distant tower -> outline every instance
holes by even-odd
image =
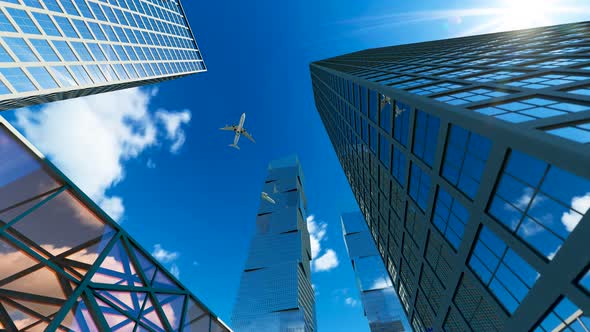
[[[312,63],[311,74],[317,108],[398,294],[405,312],[415,331],[550,331],[568,329],[590,332],[590,212],[590,68],[590,21],[570,24],[365,50]]]
[[[273,161],[269,164],[268,173],[263,190],[275,203],[262,199],[256,221],[257,225],[242,278],[232,318],[232,326],[236,332],[260,331],[279,332],[311,332],[316,331],[314,292],[311,285],[311,272],[310,267],[311,253],[309,235],[306,222],[306,200],[303,190],[303,174],[297,157],[290,157]]]
[[[385,267],[372,239],[361,212],[346,213],[341,216],[342,228],[345,242],[357,281],[365,314],[369,322],[371,332],[398,332],[409,331],[409,325]]]

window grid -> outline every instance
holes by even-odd
[[[486,82],[497,81],[522,75],[524,74],[524,72],[504,70],[500,71],[498,71],[494,72],[466,78],[465,79],[470,81],[483,82],[481,83]]]
[[[507,83],[507,85],[511,86],[528,88],[533,89],[540,89],[577,82],[579,81],[588,80],[588,76],[573,75],[565,74],[548,74],[540,76],[525,78],[520,80],[514,81]],[[590,94],[590,89],[586,92]]]
[[[409,192],[411,196],[423,212],[428,208],[427,207],[428,196],[431,184],[431,180],[429,175],[423,171],[420,167],[413,163],[412,162],[410,184],[410,188]]]
[[[417,109],[416,115],[414,135],[414,142],[412,152],[429,166],[432,167],[434,161],[434,157],[436,152],[438,135],[440,124],[440,119]]]
[[[552,129],[548,129],[545,131],[551,134],[562,137],[579,143],[586,144],[590,143],[590,120],[582,123]]]
[[[560,58],[541,62],[528,65],[526,67],[530,68],[549,69],[574,65],[577,64],[588,61],[590,61],[590,58]]]
[[[570,301],[567,297],[563,297],[551,311],[545,316],[543,320],[534,330],[534,332],[541,332],[564,331],[573,332],[580,331],[590,331],[590,316],[584,314],[580,308]]]
[[[455,187],[466,195],[471,199],[474,199],[478,189],[491,148],[491,142],[489,139],[468,131],[456,125],[452,125],[449,132],[442,170],[442,176]]]
[[[479,69],[475,69],[469,68],[468,69],[464,69],[444,74],[439,76],[443,78],[454,78],[461,77],[481,72],[483,70]]]
[[[590,96],[590,86],[586,86],[586,87],[577,88],[570,90],[566,91],[569,93],[573,94],[577,94],[586,96]]]
[[[512,314],[516,310],[520,303],[535,283],[539,275],[530,265],[519,256],[491,231],[485,225],[480,232],[474,249],[469,260],[469,265],[474,272],[488,289],[494,294],[496,298],[508,312]]]
[[[453,105],[461,105],[486,100],[491,98],[502,97],[508,95],[508,93],[500,91],[496,91],[485,88],[480,88],[472,90],[464,91],[445,95],[435,98],[436,100],[447,103]]]
[[[503,171],[488,210],[488,214],[509,229],[547,259],[552,260],[563,243],[575,228],[588,208],[583,202],[590,197],[590,181],[568,173],[556,167],[517,151],[513,150]],[[567,183],[567,187],[562,186]]]
[[[424,78],[418,78],[420,79],[415,79],[398,84],[392,86],[395,88],[400,89],[405,89],[413,87],[419,85],[426,84],[432,82],[433,82],[433,80]]]
[[[442,83],[436,84],[410,90],[407,92],[413,93],[419,95],[427,95],[444,92],[450,90],[459,88],[463,87],[463,85],[455,83],[448,82],[444,82]]]
[[[473,109],[475,112],[494,117],[508,122],[517,123],[556,116],[564,114],[585,111],[590,109],[590,106],[559,101],[541,97],[535,97],[516,101],[507,102],[491,106]]]
[[[460,245],[466,224],[469,219],[469,214],[466,208],[446,191],[443,188],[439,187],[433,215],[432,222],[435,226],[447,240],[451,244],[454,249],[458,249]]]
[[[80,39],[80,34],[85,42],[90,40],[104,46],[112,45],[125,47],[125,51],[119,50],[119,58],[113,55],[109,58],[109,62],[101,65],[99,70],[105,70],[105,66],[113,66],[121,78],[114,77],[105,72],[100,76],[123,80],[133,77],[138,78],[140,73],[145,78],[186,73],[204,69],[199,52],[196,48],[179,10],[172,11],[174,4],[164,4],[167,8],[144,3],[136,8],[135,3],[120,3],[121,7],[105,3],[89,2],[95,11],[101,8],[106,12],[116,12],[121,22],[111,17],[108,21],[95,19],[83,1],[77,1],[76,5],[66,4],[70,10],[64,13],[56,3],[46,1],[48,9],[11,5],[15,7],[26,8],[26,11],[10,7],[4,8],[24,31],[63,44],[62,51],[72,55],[72,46],[65,43]],[[127,36],[121,42],[117,39],[107,41],[101,29],[107,32],[117,30],[121,36]],[[81,62],[92,61],[85,52],[81,55],[82,61],[68,55],[67,61]],[[28,60],[31,66],[40,66],[38,60],[33,61],[33,53],[29,52]],[[93,83],[93,80],[87,81],[85,72],[80,72],[83,77],[75,77],[79,81]],[[56,27],[53,18],[63,23],[58,26],[66,28],[63,32]],[[41,36],[36,24],[46,32],[48,36]],[[80,19],[79,13],[75,10],[75,5],[80,8],[84,21]],[[137,65],[135,51],[142,60]],[[98,79],[94,84],[105,83],[105,81]],[[12,62],[12,59],[3,59],[3,62]],[[0,16],[0,25],[4,16],[3,12]],[[77,47],[76,51],[82,52],[83,48]],[[13,25],[6,17],[6,24]],[[3,30],[12,31],[9,27]],[[104,15],[96,15],[98,19]],[[97,39],[93,37],[92,32],[96,35]],[[121,17],[127,17],[124,22]],[[26,15],[29,11],[33,15]],[[132,65],[129,61],[135,61]]]

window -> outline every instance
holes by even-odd
[[[556,167],[517,151],[513,150],[510,155],[494,194],[488,212],[493,217],[548,259],[552,259],[563,243],[575,228],[590,206],[586,203],[590,198],[590,181],[576,176]]]
[[[456,71],[440,75],[439,76],[443,78],[454,78],[466,76],[472,74],[478,73],[482,71],[481,69],[464,69]]]
[[[558,128],[551,129],[547,129],[546,132],[558,136],[577,142],[584,144],[590,143],[590,122],[585,122],[583,123],[573,124]]]
[[[466,130],[456,125],[452,125],[449,133],[442,170],[443,177],[471,199],[475,198],[491,147],[491,141],[481,136]]]
[[[87,70],[91,77],[93,81],[97,83],[102,83],[107,81],[97,65],[88,65],[87,67],[86,65]]]
[[[492,106],[475,109],[476,112],[486,115],[492,116],[508,122],[517,123],[556,116],[564,114],[585,111],[590,109],[590,106],[558,101],[542,97],[535,97],[522,100],[503,103]]]
[[[31,81],[20,68],[0,68],[0,73],[7,79],[17,92],[26,92],[38,90]]]
[[[361,87],[360,102],[360,108],[359,108],[364,115],[368,116],[368,93],[367,88],[363,87]]]
[[[548,54],[556,54],[561,55],[563,54],[574,53],[588,50],[590,47],[585,46],[581,46],[579,47],[568,47],[560,49],[558,49],[548,52]]]
[[[16,38],[4,37],[3,39],[20,61],[27,62],[36,62],[39,60],[24,39],[20,38]]]
[[[8,19],[5,14],[1,11],[0,12],[0,31],[11,32],[16,32],[16,30],[12,24]]]
[[[405,81],[414,78],[413,76],[403,75],[395,75],[388,79],[380,81],[378,81],[380,84],[385,85],[391,86],[395,83]]]
[[[504,70],[500,71],[497,71],[485,74],[474,76],[466,78],[466,80],[480,82],[488,82],[502,80],[518,76],[525,74],[524,72]]]
[[[49,62],[52,61],[59,61],[59,59],[55,53],[55,52],[51,47],[47,41],[43,39],[30,39],[29,41],[41,56],[42,59],[43,57],[43,61]]]
[[[469,214],[466,208],[456,200],[446,191],[442,188],[439,187],[432,220],[433,223],[455,249],[458,249],[460,245],[464,231],[465,226],[469,219]]]
[[[43,7],[39,1],[40,0],[23,0],[23,3],[27,6],[33,7],[35,8],[39,8],[43,9]]]
[[[462,87],[464,86],[456,83],[444,82],[445,83],[441,83],[424,87],[409,90],[410,93],[413,93],[419,95],[428,95],[442,92]]]
[[[397,181],[400,185],[404,186],[405,184],[406,155],[403,153],[394,145],[393,148],[393,158],[391,170],[392,175]]]
[[[395,88],[400,89],[405,89],[420,85],[426,84],[432,82],[433,82],[433,80],[424,78],[418,78],[420,79],[415,79],[398,84],[392,86]]]
[[[101,29],[99,24],[94,22],[87,22],[92,32],[96,37],[95,39],[98,40],[107,41],[107,37],[106,36]]]
[[[27,13],[23,10],[11,8],[5,8],[10,15],[21,29],[23,33],[38,34],[42,34],[35,25],[33,21]]]
[[[82,61],[93,61],[92,57],[87,49],[82,42],[72,42],[71,44],[74,49]]]
[[[480,231],[476,245],[469,260],[469,265],[474,272],[488,289],[492,292],[508,312],[513,313],[517,308],[522,300],[535,283],[539,275],[532,267],[511,249],[499,238],[494,233],[484,226]]]
[[[567,297],[563,297],[552,310],[534,330],[534,332],[568,331],[590,331],[590,317],[584,314],[580,308],[570,301]]]
[[[527,67],[532,68],[547,69],[551,69],[553,68],[569,66],[588,61],[590,58],[559,58],[557,59],[549,60],[541,62],[528,65]]]
[[[61,13],[63,12],[56,0],[43,0],[44,3],[48,10],[57,12]]]
[[[55,24],[51,19],[49,15],[44,14],[36,12],[33,12],[32,14],[39,24],[45,33],[49,36],[56,36],[60,37],[62,36]]]
[[[66,37],[73,38],[79,38],[79,36],[77,33],[74,29],[71,23],[68,19],[68,18],[60,16],[54,16],[54,18]]]
[[[489,64],[492,66],[503,67],[508,66],[512,66],[523,63],[523,62],[530,61],[530,59],[519,58],[515,58],[513,59],[507,60],[496,63]]]
[[[77,57],[75,55],[67,42],[63,41],[52,41],[55,47],[61,55],[65,62],[66,61],[78,61]]]
[[[91,79],[85,70],[83,66],[77,65],[73,66],[69,66],[79,84],[80,85],[88,85],[93,83]]]
[[[371,148],[372,152],[376,154],[377,152],[378,143],[377,138],[377,132],[375,128],[371,125],[369,124],[368,126],[369,130],[370,150]]]
[[[440,68],[436,68],[425,71],[419,72],[420,75],[433,75],[437,74],[441,72],[452,70],[454,68],[448,67],[438,67]]]
[[[400,102],[395,102],[394,123],[394,139],[404,146],[407,146],[408,141],[409,129],[409,118],[411,109],[409,105],[404,104]]]
[[[61,0],[61,3],[65,10],[67,14],[73,15],[75,16],[79,16],[79,14],[77,10],[74,6],[71,0]]]
[[[416,115],[414,137],[414,142],[412,152],[421,159],[428,165],[432,167],[437,146],[438,135],[440,124],[440,120],[436,117],[422,111],[417,110]]]
[[[548,74],[536,77],[532,77],[519,80],[507,83],[507,85],[512,86],[528,88],[533,89],[541,89],[549,87],[572,83],[578,81],[586,80],[590,77],[586,76],[580,76],[565,74]]]
[[[88,43],[87,45],[95,59],[97,60],[95,61],[105,61],[106,59],[105,55],[104,54],[98,44],[94,43]]]
[[[377,92],[369,90],[369,95],[368,114],[369,118],[375,123],[378,123],[378,113],[379,109],[378,94]]]
[[[447,103],[453,105],[460,105],[470,103],[486,100],[491,98],[502,97],[509,94],[505,92],[491,90],[486,88],[480,88],[474,90],[464,91],[446,95],[435,98],[436,100]]]
[[[379,154],[381,162],[382,162],[388,170],[390,168],[391,144],[388,139],[384,136],[380,134],[379,136],[380,140],[380,144],[379,149],[380,153]]]
[[[77,86],[76,82],[72,76],[66,68],[67,67],[61,66],[51,66],[53,67],[49,67],[49,71],[53,74],[53,76],[57,78],[59,82],[62,87],[68,87]]]
[[[384,130],[389,134],[391,134],[392,130],[392,116],[393,102],[389,97],[381,96],[381,100],[380,104],[381,108],[380,115],[380,127]],[[387,100],[384,99],[387,98]]]
[[[77,19],[72,19],[72,23],[73,22],[81,37],[81,38],[94,40],[94,38],[84,21]]]
[[[571,89],[573,90],[569,90],[566,92],[573,94],[577,94],[586,96],[590,96],[590,86],[586,86],[586,87]]]
[[[44,67],[28,67],[27,69],[29,72],[41,87],[41,88],[46,89],[58,88],[58,85],[48,72]]]
[[[427,207],[428,196],[431,183],[430,176],[423,171],[420,167],[413,163],[412,163],[410,183],[410,195],[421,209],[425,211]]]

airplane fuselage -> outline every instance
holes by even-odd
[[[240,134],[243,133],[245,120],[246,116],[246,115],[244,112],[241,116],[239,123],[237,127],[234,131],[236,134]]]

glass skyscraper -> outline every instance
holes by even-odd
[[[110,218],[67,178],[32,147],[19,133],[0,116],[0,331],[161,331],[230,332],[229,328],[215,316],[115,222]]]
[[[588,330],[590,323],[590,251],[587,246],[590,235],[590,87],[590,22],[570,24],[365,50],[313,63],[310,67],[316,105],[381,256],[384,260],[407,317],[415,331],[519,331]]]
[[[356,278],[365,315],[368,321],[371,332],[398,332],[409,331],[409,325],[406,319],[388,273],[372,239],[364,219],[360,212],[346,213],[341,216],[342,229],[346,246]]]
[[[285,332],[316,332],[315,305],[314,292],[312,288],[310,264],[311,258],[310,237],[307,229],[306,218],[306,199],[303,189],[304,177],[297,157],[287,158],[273,161],[269,164],[268,173],[263,189],[270,199],[262,199],[256,219],[256,231],[251,243],[247,261],[243,273],[232,317],[232,328],[237,332],[257,332],[262,331]]]
[[[12,109],[30,105],[158,82],[206,70],[205,66],[179,0],[1,0],[0,5],[0,110]]]

